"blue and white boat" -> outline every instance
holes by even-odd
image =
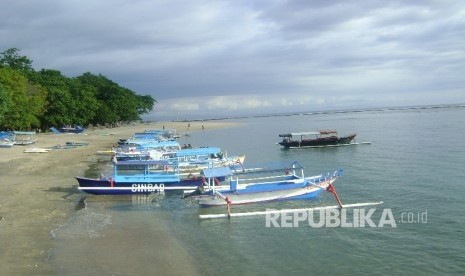
[[[204,169],[223,166],[230,166],[236,164],[243,164],[246,155],[241,155],[228,157],[223,154],[220,148],[216,147],[207,147],[171,150],[164,147],[163,149],[152,149],[148,150],[140,149],[121,151],[117,151],[115,156],[117,161],[144,160],[163,160],[177,163],[182,177],[187,177],[197,175]],[[161,144],[165,144],[169,142],[161,142]]]
[[[336,171],[332,174],[320,175],[305,177],[303,167],[297,161],[286,164],[269,163],[258,167],[247,169],[236,169],[229,167],[216,168],[203,170],[203,174],[207,181],[206,187],[202,186],[190,195],[198,201],[199,205],[205,206],[232,205],[265,202],[278,200],[307,199],[316,197],[324,190],[332,188],[332,184],[338,177],[342,175],[342,170]],[[217,177],[229,177],[229,186],[218,186]]]
[[[139,140],[138,142],[134,143],[120,145],[118,148],[114,148],[115,156],[118,161],[139,160],[157,160],[161,158],[155,158],[156,153],[161,152],[171,152],[181,150],[181,145],[176,141],[166,141],[144,140]]]
[[[170,152],[163,152],[159,151],[151,152],[151,158],[155,160],[168,160],[178,162],[181,172],[187,176],[190,174],[198,174],[204,169],[212,168],[215,167],[232,166],[236,164],[243,164],[246,155],[230,156],[232,157],[225,156],[219,147],[201,147],[197,148],[183,149]]]
[[[14,146],[15,145],[14,141],[12,141],[6,138],[0,138],[0,148],[10,148]]]
[[[173,141],[180,136],[176,135],[176,130],[146,130],[143,132],[137,132],[131,137],[127,139],[120,139],[118,143],[118,144],[123,145],[141,145],[149,143],[154,143],[162,141]]]
[[[36,132],[34,131],[14,131],[15,138],[14,143],[15,145],[19,145],[24,146],[31,145],[37,142],[36,138]]]
[[[7,131],[0,131],[0,148],[10,148],[14,146],[15,145],[14,140],[15,140],[15,136],[13,132]]]
[[[123,161],[114,163],[113,174],[109,177],[102,176],[98,178],[75,177],[79,183],[79,190],[89,193],[98,195],[109,194],[149,194],[155,192],[161,192],[169,190],[192,190],[199,186],[203,185],[205,180],[202,178],[181,179],[178,164],[173,162],[157,160],[158,161],[150,160],[146,161]]]

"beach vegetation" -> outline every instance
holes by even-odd
[[[90,124],[97,125],[114,124],[118,122],[129,122],[141,120],[141,115],[151,112],[156,101],[151,95],[139,95],[135,92],[116,83],[101,74],[93,74],[88,72],[76,77],[67,77],[57,70],[49,69],[34,70],[32,66],[32,60],[25,56],[21,56],[18,49],[12,48],[0,53],[0,129],[28,130],[36,128],[47,129],[53,126],[58,127],[76,124],[86,126]]]
[[[0,129],[14,130],[29,129],[40,127],[40,117],[43,112],[43,108],[45,104],[46,91],[42,86],[29,82],[27,78],[19,71],[9,68],[0,68]]]

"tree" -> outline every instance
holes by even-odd
[[[8,111],[11,107],[12,103],[12,98],[7,90],[4,86],[4,85],[0,83],[0,127],[4,125],[5,123],[5,116]]]
[[[35,80],[48,89],[47,98],[47,102],[42,120],[42,125],[46,128],[53,126],[59,126],[75,124],[83,125],[87,125],[92,122],[99,106],[95,94],[95,89],[91,86],[82,85],[76,78],[68,78],[64,76],[58,70],[43,69],[35,75]]]
[[[43,69],[38,72],[32,69],[32,61],[25,56],[20,56],[18,48],[12,48],[0,53],[0,128],[18,129],[27,129],[40,126],[43,130],[53,126],[58,126],[70,124],[78,124],[87,125],[91,123],[107,124],[122,121],[140,120],[140,115],[152,110],[155,100],[150,96],[139,96],[132,90],[122,87],[101,74],[97,75],[86,73],[76,78],[70,78],[62,75],[60,71],[47,69]]]
[[[74,123],[82,125],[87,125],[91,123],[94,119],[96,115],[97,110],[99,109],[100,105],[98,101],[95,96],[96,88],[92,86],[86,85],[81,84],[78,80],[74,78],[69,80],[68,85],[69,83],[70,92],[74,100],[73,110],[74,118]]]
[[[3,106],[4,112],[0,122],[1,122],[0,128],[13,129],[29,129],[40,126],[40,122],[38,117],[43,112],[42,108],[45,102],[46,91],[39,85],[29,83],[26,77],[21,73],[16,70],[8,68],[0,68],[0,85],[2,88],[2,97],[5,98],[5,103],[0,104],[0,106]]]
[[[140,96],[140,95],[136,97],[138,97],[139,103],[137,109],[137,111],[140,115],[145,114],[149,112],[153,109],[154,103],[157,101],[148,95]]]
[[[7,67],[21,72],[27,74],[33,71],[32,64],[32,60],[31,60],[25,56],[20,56],[19,53],[19,49],[15,48],[12,48],[0,53],[0,68],[3,67]]]
[[[140,120],[140,115],[151,110],[155,101],[151,96],[143,96],[143,99],[131,90],[120,86],[114,82],[102,75],[94,75],[88,72],[76,78],[84,85],[93,86],[96,90],[95,94],[99,105],[94,122],[97,123],[114,123],[120,121],[129,121]]]

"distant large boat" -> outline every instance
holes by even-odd
[[[294,133],[280,134],[278,135],[284,139],[278,143],[285,148],[294,148],[317,147],[334,146],[339,145],[350,144],[355,138],[356,134],[354,133],[343,137],[339,137],[336,130],[318,130],[320,131],[308,132],[302,132]]]

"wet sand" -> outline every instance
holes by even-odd
[[[98,160],[97,151],[109,149],[120,138],[129,138],[134,132],[165,127],[171,129],[177,129],[179,133],[185,133],[188,123],[158,122],[149,124],[130,125],[121,127],[86,130],[84,134],[62,134],[58,135],[49,133],[37,135],[38,142],[31,147],[49,148],[58,145],[63,145],[69,141],[90,143],[86,146],[70,149],[63,149],[53,150],[47,153],[23,153],[26,147],[18,146],[11,148],[0,148],[0,275],[39,275],[62,274],[67,268],[59,268],[49,260],[49,255],[56,245],[53,236],[53,230],[58,228],[66,222],[77,206],[82,195],[77,189],[77,182],[73,176],[84,175],[90,164]],[[163,224],[163,219],[160,218],[159,227],[151,230],[157,231],[158,235],[153,235],[154,239],[158,238],[165,249],[161,252],[153,252],[155,260],[159,260],[159,266],[168,274],[175,275],[196,274],[192,264],[192,260],[182,246],[166,229]],[[190,126],[190,131],[201,131],[203,126],[207,129],[227,127],[234,124],[221,122],[192,122]],[[94,266],[96,276],[105,269],[99,266],[118,266],[118,259],[112,259],[105,262],[92,262],[84,265]],[[115,244],[99,244],[103,255],[108,251],[116,251]],[[121,267],[123,276],[129,271]],[[173,259],[169,256],[184,256],[180,258]],[[74,256],[75,262],[79,263],[78,256]],[[130,250],[130,244],[123,244]],[[92,242],[100,243],[98,238]],[[120,258],[125,258],[124,253]]]

